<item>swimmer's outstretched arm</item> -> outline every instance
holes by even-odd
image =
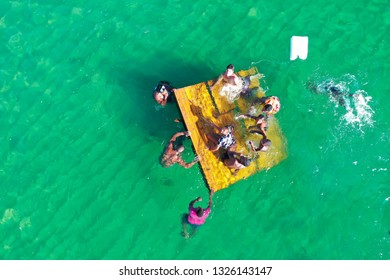
[[[198,162],[199,162],[199,158],[196,156],[192,162],[187,163],[181,158],[178,159],[177,163],[183,167],[187,169],[190,168]]]
[[[189,207],[193,207],[194,203],[202,200],[201,197],[199,197],[193,200],[189,203]]]
[[[212,190],[210,190],[209,197],[209,201],[208,208],[211,208],[213,202],[212,201],[212,197],[214,193],[214,191]]]
[[[187,138],[190,134],[189,131],[185,131],[187,132],[178,132],[173,135],[170,140],[170,142],[175,142],[178,137],[183,136],[187,136]]]

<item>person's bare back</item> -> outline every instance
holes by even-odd
[[[189,138],[190,134],[187,130],[187,132],[179,132],[174,134],[170,140],[165,150],[161,160],[161,164],[165,167],[169,167],[176,163],[177,163],[185,168],[189,168],[191,167],[199,161],[199,159],[196,155],[192,162],[187,163],[182,159],[181,155],[184,150],[184,146],[181,145],[175,149],[174,144],[177,138],[181,136],[185,136]]]

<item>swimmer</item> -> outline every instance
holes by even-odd
[[[156,87],[155,87],[153,95],[156,102],[161,105],[164,106],[169,102],[173,100],[173,95],[176,89],[171,86],[169,82],[165,81],[160,81]]]
[[[307,88],[313,92],[317,94],[327,94],[334,98],[338,103],[340,105],[348,109],[347,102],[345,98],[346,97],[350,97],[355,95],[351,94],[343,92],[343,91],[339,84],[335,84],[332,82],[325,82],[324,86],[322,82],[320,85],[316,85],[312,82],[308,82],[307,84]]]
[[[183,231],[183,235],[185,238],[189,238],[193,236],[197,231],[200,226],[204,224],[209,215],[211,211],[213,191],[210,191],[209,196],[209,202],[207,208],[203,209],[203,208],[199,206],[195,208],[194,205],[197,202],[203,201],[201,197],[199,197],[194,200],[190,202],[188,209],[189,213],[184,215],[183,216],[182,221]],[[188,233],[187,228],[187,224],[191,226],[192,230],[191,234]]]
[[[161,163],[163,167],[167,167],[171,166],[176,163],[180,165],[185,168],[189,168],[191,167],[199,161],[199,159],[196,155],[193,161],[189,163],[187,163],[183,160],[181,156],[183,151],[184,151],[184,146],[180,145],[175,150],[174,145],[174,144],[177,138],[181,136],[185,136],[189,138],[190,134],[187,130],[187,132],[179,132],[173,135],[169,142],[168,146],[166,148],[162,157]]]

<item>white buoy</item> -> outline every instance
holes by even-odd
[[[298,58],[298,57],[303,60],[305,60],[307,58],[308,52],[308,37],[306,36],[293,36],[291,37],[290,54],[290,60],[294,60]]]

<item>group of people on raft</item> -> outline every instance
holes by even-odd
[[[234,125],[229,125],[221,128],[211,123],[210,124],[213,128],[213,132],[206,135],[208,140],[208,149],[213,152],[222,151],[221,158],[225,165],[231,169],[234,175],[239,170],[250,165],[252,159],[236,151],[237,144],[234,135]],[[257,147],[252,141],[247,141],[253,152],[265,152],[269,150],[271,143],[266,134],[268,118],[279,111],[280,107],[279,97],[271,96],[255,100],[263,106],[260,114],[256,116],[249,114],[243,114],[236,116],[236,120],[249,118],[255,120],[255,125],[248,127],[249,133],[263,135]],[[223,82],[223,86],[219,92],[221,96],[225,96],[229,104],[240,96],[246,94],[250,91],[249,87],[250,83],[250,77],[241,77],[234,73],[234,65],[229,64],[226,69],[210,87],[210,91],[218,84]],[[161,159],[161,163],[165,168],[177,163],[185,168],[190,168],[199,161],[198,155],[190,162],[185,162],[181,156],[184,150],[184,145],[175,145],[178,138],[183,136],[190,137],[190,131],[176,133],[172,136],[167,145]],[[197,228],[204,223],[211,211],[213,191],[210,191],[209,203],[207,208],[197,207],[193,207],[196,202],[201,201],[200,196],[189,203],[189,213],[183,217],[183,234],[186,238],[190,237],[185,226],[189,223],[192,227],[192,235],[196,232]],[[154,90],[153,96],[156,102],[163,106],[170,102],[174,102],[174,94],[176,89],[170,85],[168,81],[160,81]]]

